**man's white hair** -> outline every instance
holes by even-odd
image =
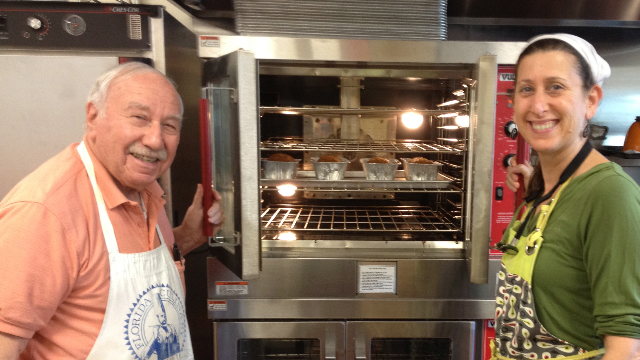
[[[87,101],[93,103],[98,110],[99,116],[104,117],[106,110],[106,100],[110,85],[117,79],[125,79],[137,75],[147,73],[156,73],[163,77],[176,88],[175,83],[158,70],[144,63],[136,61],[132,61],[117,66],[104,73],[96,80],[89,93]],[[184,110],[183,102],[179,95],[178,96],[180,103],[180,116],[182,117]]]

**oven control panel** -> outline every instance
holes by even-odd
[[[491,219],[491,243],[492,247],[501,240],[502,236],[513,216],[515,209],[515,194],[506,187],[506,181],[507,167],[511,158],[516,156],[517,150],[517,128],[513,119],[512,99],[515,75],[513,66],[498,66],[495,131],[494,138],[495,143],[494,150],[492,196]],[[491,249],[490,254],[501,255],[500,251]],[[530,158],[526,154],[524,159]]]
[[[98,50],[107,49],[125,49],[146,50],[150,49],[149,18],[157,18],[162,16],[162,8],[157,6],[122,4],[62,3],[26,2],[0,2],[0,48],[14,48],[59,50],[80,49]]]

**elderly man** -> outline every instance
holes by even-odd
[[[82,142],[73,144],[45,163],[19,183],[0,203],[0,328],[0,359],[134,359],[147,357],[142,352],[153,342],[159,316],[177,333],[177,343],[172,346],[172,351],[179,359],[193,359],[190,337],[186,319],[183,283],[180,279],[184,269],[180,252],[186,253],[206,241],[202,231],[202,189],[200,185],[181,226],[171,230],[164,208],[163,192],[156,181],[171,165],[179,142],[182,117],[182,102],[174,87],[166,77],[151,67],[140,63],[128,63],[112,69],[99,78],[91,91],[86,108],[86,132]],[[208,211],[209,220],[217,232],[225,218],[216,192],[214,204]]]

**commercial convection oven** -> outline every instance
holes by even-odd
[[[492,206],[513,211],[513,200],[500,182],[494,183],[494,158],[516,145],[504,130],[508,118],[496,119],[496,100],[508,108],[508,98],[497,91],[499,75],[513,71],[498,64],[513,64],[523,44],[424,41],[347,40],[200,35],[197,47],[202,63],[202,93],[200,108],[203,182],[221,193],[227,219],[221,231],[209,240],[213,256],[208,258],[208,313],[213,322],[216,359],[422,359],[481,359],[485,320],[493,317],[495,276],[499,260],[490,258]],[[411,158],[424,157],[437,168],[437,175],[425,179],[409,177]],[[344,162],[337,176],[328,178],[317,172],[322,155],[332,155]],[[368,161],[376,156],[396,164],[388,178],[373,176]],[[288,164],[268,160],[274,154],[288,154],[294,161]]]

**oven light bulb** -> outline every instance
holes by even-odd
[[[278,240],[290,241],[294,241],[297,240],[296,234],[292,232],[283,232],[278,234]]]
[[[401,118],[404,125],[405,126],[410,129],[415,129],[422,125],[423,121],[423,117],[421,114],[410,112],[406,113],[404,113]]]
[[[461,116],[456,116],[455,121],[456,124],[461,127],[469,127],[469,117],[468,115],[465,115]]]
[[[293,185],[279,185],[281,186],[277,186],[278,192],[283,196],[291,196],[295,194],[297,187]]]

